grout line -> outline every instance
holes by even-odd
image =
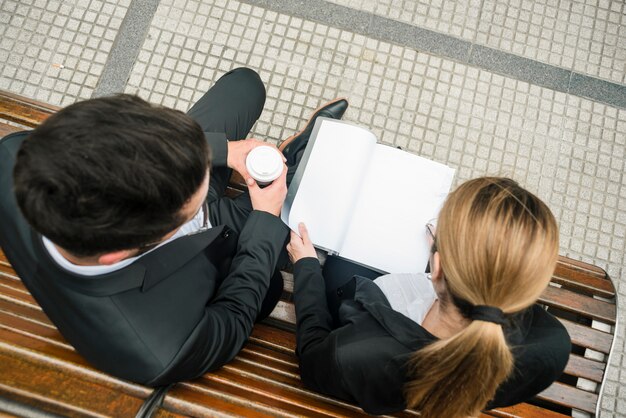
[[[400,45],[454,60],[525,82],[582,97],[617,107],[626,108],[626,86],[594,77],[573,72],[572,70],[544,63],[465,40],[366,12],[339,5],[322,0],[238,0],[241,2],[291,16],[313,21],[363,35],[372,38]]]
[[[475,45],[478,38],[479,31],[481,22],[483,17],[483,12],[485,5],[485,1],[487,0],[481,0],[478,13],[477,22],[472,41],[472,46]]]
[[[99,97],[123,92],[149,29],[153,17],[159,4],[159,0],[132,0],[118,32],[107,60],[104,66],[102,74],[91,97]]]
[[[567,87],[567,91],[566,93],[570,94],[570,92],[572,84],[573,72],[570,72],[570,75],[568,79]]]

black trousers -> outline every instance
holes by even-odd
[[[188,111],[188,115],[197,121],[205,132],[223,132],[229,140],[238,140],[245,139],[254,124],[260,116],[265,102],[266,95],[265,88],[258,74],[253,70],[246,68],[239,68],[230,71],[220,78]],[[232,171],[229,167],[213,167],[210,178],[209,192],[207,196],[207,202],[209,206],[209,217],[212,225],[227,225],[239,234],[243,228],[249,214],[253,210],[249,196],[246,192],[233,200],[224,196]],[[283,288],[283,281],[280,271],[276,270],[271,278],[269,288],[260,310],[257,321],[261,320],[268,316],[279,301]]]

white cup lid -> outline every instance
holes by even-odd
[[[280,176],[283,170],[283,159],[280,153],[275,148],[267,146],[260,146],[253,149],[248,155],[246,159],[246,167],[250,175],[258,182],[271,182]]]

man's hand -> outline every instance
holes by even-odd
[[[264,188],[260,188],[254,179],[248,176],[246,180],[253,208],[253,209],[268,212],[276,216],[280,216],[281,209],[287,194],[286,178],[287,170],[287,166],[284,165],[282,174],[270,184]]]
[[[291,231],[291,237],[290,242],[286,247],[293,265],[302,258],[312,257],[317,258],[317,254],[309,237],[308,232],[304,223],[299,223],[298,228],[300,236],[293,231]]]
[[[250,176],[246,168],[246,160],[247,156],[251,150],[259,146],[266,146],[275,147],[273,144],[264,142],[256,139],[244,139],[246,140],[228,141],[228,147],[227,166],[237,171],[244,179],[247,182]]]

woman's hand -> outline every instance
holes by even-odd
[[[317,258],[317,254],[309,237],[308,232],[304,223],[299,223],[298,228],[300,236],[293,231],[291,231],[291,237],[290,242],[286,247],[292,263],[294,264],[302,258],[312,257]]]

